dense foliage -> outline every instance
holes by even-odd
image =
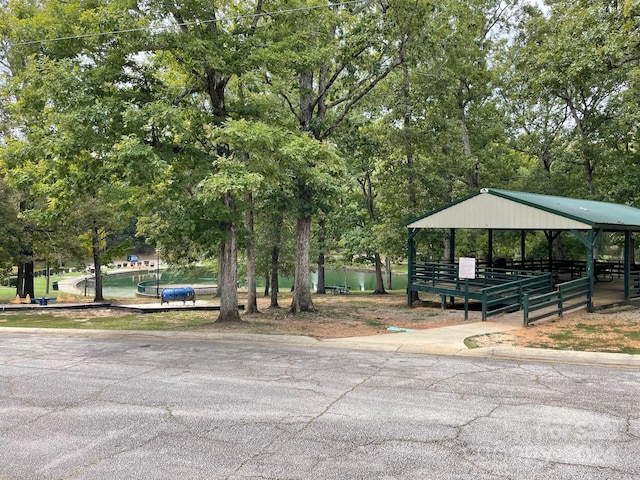
[[[0,199],[6,207],[1,211],[0,268],[44,258],[51,261],[85,254],[99,268],[107,249],[135,219],[138,234],[163,251],[163,257],[176,262],[218,260],[222,297],[221,319],[236,319],[238,263],[251,280],[261,274],[277,284],[277,272],[295,273],[294,311],[313,310],[308,269],[357,261],[374,263],[379,274],[377,293],[383,293],[382,258],[403,259],[406,247],[406,221],[483,186],[588,198],[640,206],[638,135],[640,88],[640,7],[638,1],[548,0],[544,3],[510,0],[373,1],[221,0],[215,2],[111,0],[3,0],[0,4]],[[442,256],[447,241],[435,232],[426,241],[432,256]],[[476,254],[482,232],[460,238],[461,247]]]

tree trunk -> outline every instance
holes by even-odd
[[[407,110],[403,113],[403,131],[405,154],[407,168],[408,194],[409,212],[414,212],[417,206],[417,189],[415,179],[415,170],[414,151],[412,131],[411,113],[406,106]],[[411,86],[408,67],[404,61],[402,65],[403,73],[403,91],[402,89],[403,100],[406,105],[409,105],[411,100]],[[411,294],[412,298],[412,303],[420,301],[418,291],[412,290]]]
[[[359,180],[362,190],[363,195],[369,216],[369,221],[372,226],[374,226],[376,221],[375,207],[374,203],[375,197],[373,190],[372,181],[370,172],[366,172],[363,178]],[[382,264],[380,254],[377,252],[374,253],[375,275],[376,279],[376,288],[373,293],[374,294],[382,295],[388,293],[385,291],[382,270]]]
[[[593,177],[594,165],[587,157],[584,161],[585,177],[588,193],[593,196],[595,192],[594,188]]]
[[[414,158],[412,137],[411,128],[411,114],[407,109],[403,116],[403,134],[408,177],[408,183],[409,205],[410,212],[414,211],[417,204],[416,188],[414,174]],[[402,92],[405,105],[408,105],[410,101],[410,81],[408,67],[404,62],[402,66],[403,72],[403,88]]]
[[[273,245],[271,255],[271,280],[270,278],[271,287],[270,308],[280,308],[278,301],[279,287],[279,256],[283,222],[284,222],[284,215],[281,213],[277,218]]]
[[[95,285],[94,302],[100,302],[104,301],[103,294],[103,290],[101,270],[100,229],[94,221],[91,232],[92,248],[92,257],[93,255]]]
[[[240,321],[240,316],[238,310],[237,277],[237,225],[233,222],[229,222],[225,224],[225,236],[220,246],[220,270],[219,274],[220,308],[220,313],[215,322],[229,322]],[[233,199],[231,194],[227,193],[225,197],[225,203],[228,207],[233,208]]]
[[[215,293],[214,297],[219,298],[221,297],[221,278],[223,267],[223,262],[222,257],[223,256],[219,255],[218,260],[218,270],[217,281],[218,287],[215,291]]]
[[[301,129],[312,132],[316,139],[320,138],[317,126],[312,125],[312,121],[314,112],[313,79],[313,71],[307,71],[299,74],[298,80],[300,92],[300,111],[299,118]]]
[[[274,245],[272,249],[271,264],[271,279],[270,281],[271,285],[270,308],[280,308],[278,301],[279,285],[279,245]]]
[[[24,276],[25,264],[21,262],[18,266],[17,270],[16,293],[16,295],[20,297],[20,298],[24,298],[25,297],[24,290]]]
[[[314,312],[315,310],[312,300],[310,288],[310,252],[311,224],[312,220],[310,215],[299,219],[298,218],[296,230],[296,253],[294,283],[293,287],[294,291],[290,312],[295,314],[301,312]]]
[[[248,233],[246,250],[247,260],[247,282],[248,296],[246,308],[246,314],[252,314],[259,313],[257,305],[257,284],[255,243],[254,230],[253,196],[249,193],[247,198],[249,207],[245,214],[245,223]]]
[[[390,257],[386,256],[385,259],[385,269],[387,281],[387,287],[388,291],[393,289],[392,282],[392,270],[391,261]]]
[[[473,191],[477,190],[480,186],[480,165],[478,159],[473,157],[471,149],[471,144],[465,116],[463,111],[461,115],[462,142],[465,159],[470,160],[473,162],[472,168],[468,171],[467,178],[467,183],[470,190]]]
[[[320,252],[318,255],[318,275],[316,293],[321,294],[325,294],[326,292],[325,288],[326,284],[325,279],[325,257],[324,252],[325,248],[326,228],[326,220],[322,215],[319,221],[318,238],[318,243]]]
[[[16,293],[20,298],[24,298],[28,295],[33,299],[35,295],[34,280],[34,263],[32,258],[22,263],[18,267],[18,272],[16,287]],[[32,257],[33,253],[25,253],[25,255]]]
[[[376,290],[372,293],[375,295],[383,295],[387,294],[386,289],[385,291],[382,270],[382,265],[381,258],[379,253],[375,253],[374,255],[375,263]]]
[[[227,77],[223,77],[217,70],[210,68],[206,68],[206,83],[207,93],[211,102],[211,107],[213,111],[215,124],[220,125],[225,121],[227,116],[225,91],[229,78]]]
[[[565,258],[564,245],[562,241],[561,235],[557,235],[553,240],[553,250],[555,254],[557,259],[562,260],[566,259]]]

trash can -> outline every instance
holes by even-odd
[[[58,291],[59,287],[58,286],[58,282],[56,281],[54,281],[52,285],[52,287],[54,291]]]

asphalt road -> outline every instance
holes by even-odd
[[[74,338],[56,335],[0,333],[0,480],[41,479],[567,479],[636,479],[640,477],[640,370],[594,366],[565,365],[337,349],[234,341],[165,340],[140,336],[117,338]]]

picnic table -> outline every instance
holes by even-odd
[[[327,291],[331,291],[333,295],[334,294],[349,294],[350,292],[350,287],[346,285],[337,285],[335,286],[325,286],[325,290]]]
[[[595,282],[609,282],[613,281],[613,277],[612,266],[611,264],[603,263],[599,263],[595,265],[595,273],[594,278]]]

